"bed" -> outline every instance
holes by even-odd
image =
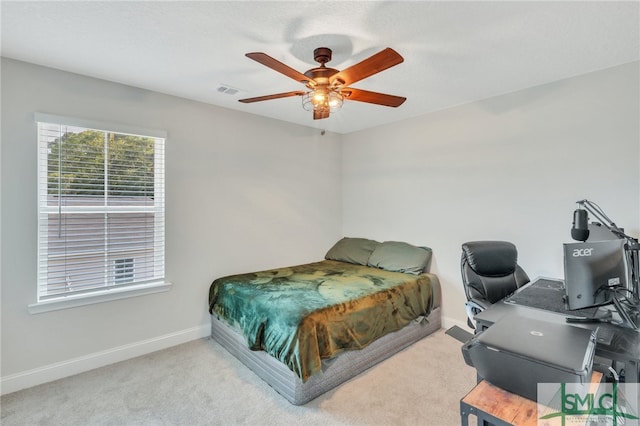
[[[441,327],[440,312],[441,289],[437,276],[429,272],[431,257],[431,249],[393,241],[379,242],[362,238],[343,238],[332,247],[322,261],[218,278],[210,285],[209,302],[212,325],[212,338],[220,344],[295,406],[304,404],[437,330]]]

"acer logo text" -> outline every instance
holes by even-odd
[[[573,253],[573,257],[580,257],[591,256],[592,254],[593,248],[586,248],[582,249],[574,249]]]

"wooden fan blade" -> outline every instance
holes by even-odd
[[[337,79],[342,84],[346,86],[380,72],[401,63],[404,61],[403,57],[394,50],[390,48],[387,48],[382,51],[350,67],[335,74],[331,78],[331,82],[335,82]]]
[[[260,52],[252,52],[244,55],[276,71],[301,83],[305,84],[309,83],[313,83],[313,80],[301,73],[281,62],[275,59],[264,53]]]
[[[245,103],[249,103],[269,100],[282,98],[296,96],[301,96],[306,93],[302,91],[292,91],[283,93],[268,95],[244,99],[240,99],[239,102]]]
[[[315,120],[329,118],[329,110],[314,110],[313,113],[313,119]]]
[[[351,100],[375,104],[392,107],[398,107],[407,99],[403,97],[358,89],[348,87],[342,89],[341,92],[345,100]]]

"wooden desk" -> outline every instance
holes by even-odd
[[[486,422],[498,426],[510,425],[523,426],[538,426],[538,406],[536,402],[501,389],[483,380],[472,389],[460,402],[461,426],[468,426],[468,417],[471,413],[476,416],[478,426],[482,425]],[[602,379],[602,373],[593,371],[591,384],[596,388]],[[545,424],[552,425],[561,424],[562,418],[549,419]]]

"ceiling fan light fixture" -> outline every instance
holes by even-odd
[[[344,99],[342,95],[337,91],[325,88],[317,88],[317,89],[307,92],[302,96],[302,100],[303,108],[308,111],[328,111],[333,112],[339,110],[342,106]]]

